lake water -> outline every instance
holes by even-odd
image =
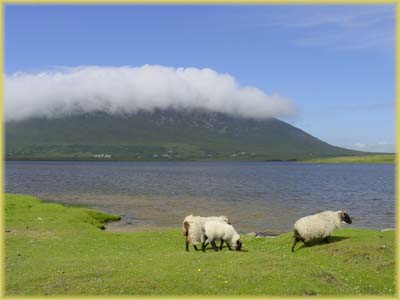
[[[183,219],[187,214],[206,215],[228,215],[238,232],[265,231],[277,233],[292,230],[293,224],[299,217],[325,210],[347,210],[353,220],[353,227],[376,228],[374,229],[393,228],[395,224],[394,165],[376,164],[321,164],[291,163],[183,162],[27,162],[11,161],[6,163],[6,192],[31,194],[46,200],[68,204],[86,205],[107,212],[121,214],[122,220],[108,226],[113,230],[138,230],[165,227],[180,227]]]

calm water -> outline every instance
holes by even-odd
[[[347,210],[353,219],[353,226],[379,229],[393,227],[395,222],[394,165],[336,164],[271,163],[237,163],[167,162],[161,163],[151,162],[6,162],[6,191],[10,193],[22,193],[36,195],[46,200],[70,204],[79,204],[86,205],[105,211],[122,215],[122,221],[110,226],[132,230],[136,228],[171,227],[180,226],[182,220],[187,214],[214,215],[224,214],[230,217],[239,232],[258,231],[266,231],[279,232],[291,230],[293,224],[299,217],[323,210]]]

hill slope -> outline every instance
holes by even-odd
[[[36,118],[6,123],[6,149],[7,159],[87,159],[150,160],[272,160],[294,160],[318,157],[343,156],[361,154],[359,152],[332,146],[280,120],[272,119],[260,121],[229,116],[224,114],[198,111],[182,111],[168,110],[166,111],[144,112],[128,115],[111,115],[104,113],[78,114],[55,119]],[[98,153],[112,156],[94,157]]]

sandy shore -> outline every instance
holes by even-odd
[[[213,199],[197,198],[185,198],[169,199],[161,197],[146,197],[142,195],[123,196],[119,195],[67,194],[37,194],[37,196],[46,201],[61,203],[68,205],[86,206],[110,213],[121,215],[121,221],[110,223],[105,227],[109,230],[119,232],[130,232],[155,230],[163,228],[174,228],[181,227],[181,223],[185,216],[190,214],[197,215],[227,215],[238,231],[244,233],[265,231],[277,234],[291,230],[291,224],[293,224],[294,214],[289,208],[285,210],[284,220],[282,216],[282,209],[278,207],[264,207],[250,203],[230,202]]]

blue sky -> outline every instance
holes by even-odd
[[[5,16],[5,70],[7,75],[23,71],[34,72],[62,66],[141,66],[145,64],[179,67],[211,68],[217,72],[231,74],[242,85],[254,86],[270,94],[275,92],[293,101],[298,108],[296,115],[282,119],[331,144],[362,150],[379,151],[395,151],[395,5],[350,5],[340,6],[292,5],[180,6],[136,5],[124,6],[6,5]]]

